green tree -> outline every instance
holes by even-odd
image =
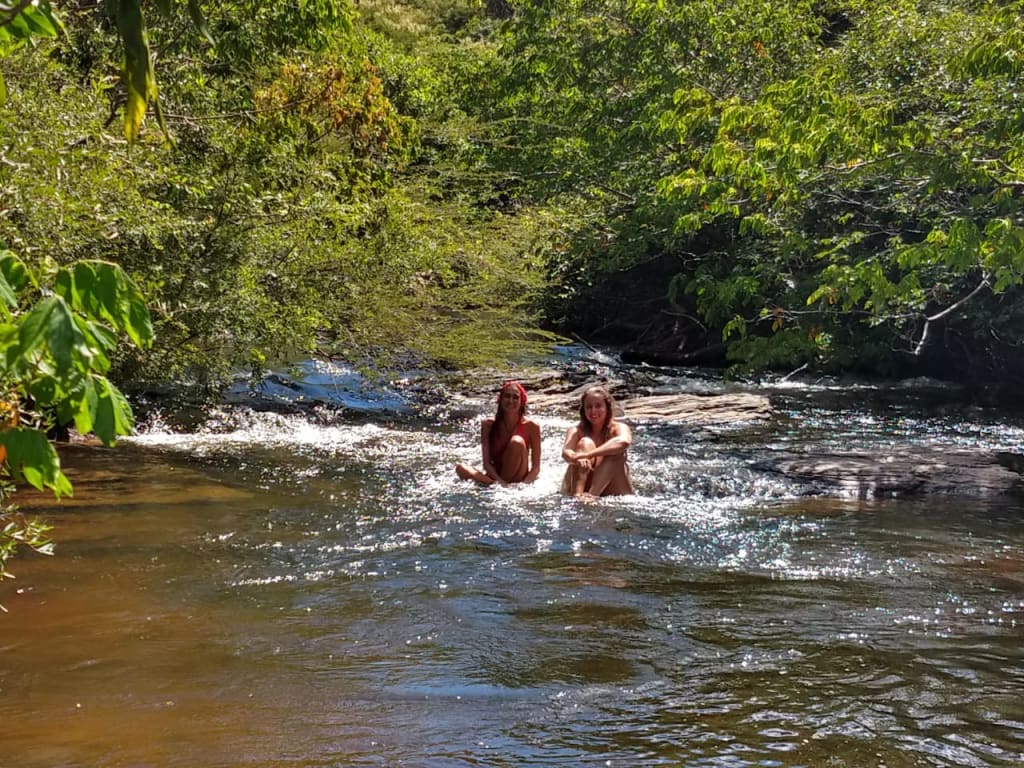
[[[0,447],[5,469],[13,482],[26,482],[39,490],[50,489],[58,496],[72,493],[72,486],[60,468],[60,460],[46,433],[57,424],[73,424],[81,434],[95,434],[104,444],[112,445],[118,436],[132,433],[132,410],[120,390],[105,376],[119,338],[126,338],[142,348],[152,342],[152,327],[145,302],[138,289],[118,266],[103,262],[80,261],[44,276],[32,272],[13,252],[4,249],[0,254],[0,398],[6,419],[0,432]],[[37,524],[16,516],[8,506],[0,517],[0,576],[8,575],[3,564],[19,542],[41,549],[47,545]]]
[[[0,479],[0,501],[4,501],[15,482],[26,482],[40,490],[50,489],[58,496],[71,493],[71,484],[61,470],[58,456],[46,433],[57,424],[73,423],[82,434],[93,433],[108,445],[132,430],[132,409],[118,388],[106,377],[119,336],[143,348],[152,342],[152,327],[147,307],[139,290],[118,265],[95,261],[78,261],[66,266],[34,271],[11,250],[0,250],[0,409],[4,417],[0,430],[0,458],[5,476]],[[34,36],[53,36],[60,27],[46,2],[0,8],[0,57],[30,42]],[[0,513],[0,578],[10,576],[5,564],[21,544],[49,553],[46,524],[19,516],[13,507],[5,505]]]
[[[505,32],[496,82],[508,138],[495,158],[520,171],[520,194],[562,208],[565,244],[550,262],[565,310],[551,317],[571,325],[614,305],[627,272],[649,262],[670,265],[675,275],[661,284],[662,296],[695,308],[706,328],[725,335],[733,361],[754,368],[806,365],[887,372],[934,369],[963,376],[999,377],[1009,368],[1024,376],[1024,359],[1016,342],[1024,328],[1018,297],[1022,268],[1020,194],[1021,169],[1021,4],[916,2],[699,2],[581,0],[573,3],[519,2]]]
[[[662,179],[659,192],[680,210],[676,229],[693,235],[712,227],[731,231],[738,246],[729,260],[704,259],[676,285],[697,294],[703,311],[743,339],[733,350],[736,357],[760,365],[774,362],[851,365],[855,359],[875,358],[875,366],[900,366],[931,353],[978,378],[999,376],[1006,362],[1021,359],[1014,347],[1022,325],[1014,298],[1024,272],[1024,245],[1019,197],[1022,103],[1019,97],[1021,43],[1019,10],[989,6],[900,3],[883,7],[855,4],[847,9],[849,29],[804,72],[771,85],[756,100],[716,101],[689,90],[678,93],[678,107],[666,121],[670,137],[685,143],[706,136],[700,155],[691,156],[691,165]]]
[[[567,325],[597,322],[613,307],[628,271],[663,258],[678,265],[706,248],[730,248],[728,232],[707,230],[699,239],[679,230],[680,206],[666,199],[659,186],[666,175],[689,166],[707,139],[696,132],[684,142],[672,136],[665,123],[685,107],[676,100],[689,90],[709,101],[753,99],[778,78],[800,71],[816,54],[823,23],[813,3],[795,0],[665,3],[648,0],[613,2],[589,0],[570,3],[514,2],[515,16],[505,27],[495,83],[500,105],[495,112],[495,125],[507,127],[495,159],[517,174],[521,195],[559,205],[564,232],[551,264],[554,283],[560,287],[550,308],[552,319]]]

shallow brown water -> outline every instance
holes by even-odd
[[[584,505],[557,497],[557,448],[568,421],[542,417],[547,463],[536,488],[481,491],[456,482],[450,466],[474,455],[471,424],[356,424],[322,427],[297,419],[252,415],[244,423],[197,435],[150,434],[108,450],[76,448],[64,454],[76,497],[57,506],[45,498],[25,503],[56,523],[57,557],[22,557],[10,565],[19,578],[3,586],[0,625],[0,767],[88,766],[1014,766],[1024,762],[1024,509],[1014,500],[936,499],[875,502],[799,497],[796,489],[746,469],[751,444],[909,440],[982,444],[1021,435],[1019,427],[914,413],[872,414],[793,402],[768,429],[699,436],[671,426],[639,425],[632,455],[639,496]]]

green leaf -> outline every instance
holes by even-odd
[[[19,303],[17,295],[32,282],[25,264],[13,252],[3,249],[0,253],[0,301],[12,309],[16,309]]]
[[[76,391],[73,397],[68,398],[67,405],[64,409],[65,413],[62,418],[66,420],[73,420],[76,428],[81,434],[88,434],[92,432],[98,407],[99,398],[92,377],[87,377],[82,380],[80,389]],[[66,414],[74,409],[69,418]]]
[[[149,101],[156,97],[156,89],[148,38],[139,0],[108,0],[107,6],[114,9],[114,15],[121,38],[124,52],[123,74],[127,89],[127,102],[125,108],[124,133],[129,142],[134,142],[138,138]]]
[[[0,302],[7,311],[6,316],[10,316],[9,310],[17,309],[18,303],[18,294],[5,275],[0,270]]]
[[[32,428],[15,427],[0,432],[0,443],[6,450],[7,463],[15,480],[23,480],[39,490],[50,489],[54,491],[56,496],[71,495],[72,491],[71,483],[61,470],[58,454],[43,432]]]
[[[114,385],[104,378],[100,377],[94,377],[93,382],[95,386],[97,397],[93,428],[93,432],[104,444],[109,446],[115,443],[117,436],[132,434],[134,424],[132,411],[125,397]]]
[[[36,36],[47,37],[56,37],[58,34],[58,25],[50,13],[44,12],[40,6],[33,4],[27,7],[23,10],[22,14],[31,33]]]
[[[71,269],[63,268],[57,275],[54,285],[55,292],[69,303],[74,310],[81,312],[92,319],[106,321],[117,331],[127,334],[137,346],[144,348],[152,343],[154,335],[151,317],[141,292],[118,265],[99,261],[79,261]]]
[[[56,379],[52,377],[44,377],[29,383],[28,390],[36,406],[45,407],[52,405],[57,401],[60,395]]]
[[[29,355],[38,350],[45,350],[57,365],[57,374],[64,375],[71,369],[76,354],[90,356],[87,350],[83,349],[83,337],[76,325],[72,314],[64,300],[56,295],[39,302],[22,320],[19,334],[23,355]]]
[[[12,322],[0,322],[0,364],[7,360],[12,353],[14,357],[23,358],[21,351],[19,337],[19,326]],[[8,374],[13,370],[12,366],[8,365]]]
[[[81,355],[84,360],[88,361],[88,370],[104,374],[109,370],[111,363],[108,353],[116,349],[116,341],[105,327],[80,316],[75,316],[74,320],[78,331],[82,334],[83,350],[88,350],[87,354]]]
[[[207,41],[212,45],[216,45],[215,41],[210,31],[198,0],[188,0],[187,6],[189,14],[193,23]]]

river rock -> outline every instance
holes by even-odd
[[[550,369],[516,377],[527,388],[529,411],[534,414],[548,414],[577,419],[582,395],[591,386],[600,385],[606,388],[615,399],[617,416],[633,422],[679,422],[696,427],[767,420],[773,412],[768,396],[743,391],[664,394],[650,394],[650,382],[643,380],[643,371],[631,370],[616,376],[607,368],[601,376],[592,368],[576,369]],[[457,414],[492,413],[495,394],[503,381],[514,377],[506,375],[493,375],[485,378],[479,376],[468,386],[458,387],[462,394],[450,401],[450,406]]]
[[[1016,495],[1024,493],[1024,455],[1008,452],[903,446],[898,453],[871,454],[854,452],[784,454],[754,462],[753,469],[783,474],[792,479],[805,481],[812,490],[826,492],[838,490],[861,499],[932,494],[981,496]]]
[[[633,421],[665,421],[680,422],[698,426],[764,420],[772,414],[768,397],[750,393],[645,395],[635,396],[616,392],[612,389],[618,412],[618,417]],[[575,417],[578,413],[580,399],[588,384],[566,392],[555,393],[541,392],[531,394],[529,402],[531,411],[555,413]]]
[[[772,412],[769,399],[758,394],[736,392],[716,395],[696,395],[692,394],[643,396],[623,401],[622,406],[626,417],[630,419],[676,421],[697,424],[716,424],[757,421],[769,418]]]

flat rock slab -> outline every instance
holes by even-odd
[[[620,411],[619,416],[631,420],[681,422],[699,426],[763,420],[769,418],[772,412],[768,397],[747,393],[730,393],[713,395],[693,394],[658,395],[629,397],[616,394],[616,404]],[[574,391],[555,394],[543,392],[529,394],[529,405],[532,412],[555,412],[565,415],[576,416],[584,387]]]
[[[717,424],[765,420],[771,416],[771,408],[769,398],[751,393],[733,393],[717,395],[665,395],[643,396],[623,401],[622,406],[626,417],[631,419],[665,421],[675,421],[699,424]]]
[[[814,490],[825,492],[838,490],[861,499],[932,494],[980,496],[1024,495],[1024,455],[1009,452],[917,447],[906,447],[895,453],[868,454],[855,452],[787,454],[757,461],[753,465],[754,469],[782,474],[790,478],[806,482]]]

